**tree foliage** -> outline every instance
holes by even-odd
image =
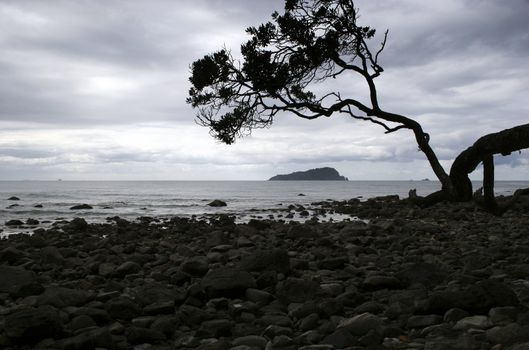
[[[210,128],[213,135],[223,142],[230,144],[238,137],[256,128],[268,126],[279,112],[289,112],[306,119],[312,119],[322,116],[329,116],[336,112],[344,112],[356,117],[351,107],[368,114],[373,108],[377,108],[376,97],[372,98],[373,106],[367,106],[356,100],[344,99],[335,91],[320,97],[310,90],[311,84],[335,77],[349,71],[355,72],[365,79],[371,80],[377,77],[383,70],[377,59],[386,42],[386,36],[374,55],[367,44],[376,34],[375,29],[357,24],[358,13],[352,1],[286,1],[284,14],[274,13],[271,22],[246,29],[251,38],[241,46],[242,60],[236,61],[228,50],[224,49],[198,60],[192,64],[191,88],[187,102],[199,108],[198,121]]]

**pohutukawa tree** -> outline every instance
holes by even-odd
[[[313,119],[340,114],[381,126],[387,134],[403,130],[411,131],[419,148],[424,154],[435,174],[442,184],[442,190],[430,197],[434,201],[443,199],[463,201],[472,200],[472,187],[468,176],[482,161],[484,165],[485,183],[485,201],[490,210],[498,212],[493,194],[493,155],[499,153],[504,155],[529,146],[529,124],[523,125],[483,137],[457,157],[449,174],[444,170],[429,143],[430,137],[418,122],[410,117],[384,110],[379,100],[375,81],[384,71],[379,59],[386,45],[388,31],[372,46],[376,29],[358,24],[358,12],[352,0],[285,0],[284,13],[273,12],[271,22],[246,29],[251,39],[241,46],[242,59],[236,61],[229,50],[225,49],[203,57],[192,64],[191,87],[187,102],[198,109],[197,120],[199,124],[209,127],[212,135],[224,143],[230,144],[253,129],[270,126],[275,117],[284,113],[292,114],[304,119]],[[339,91],[332,91],[319,95],[312,91],[317,83],[339,77],[364,82],[368,97],[363,103],[359,97],[342,95]]]

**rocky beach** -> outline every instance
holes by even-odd
[[[394,196],[373,199],[315,203],[311,219],[303,223],[274,220],[254,220],[237,225],[231,217],[223,215],[206,220],[179,218],[164,219],[143,217],[131,222],[114,216],[105,224],[89,224],[82,218],[59,222],[46,229],[36,229],[32,235],[16,234],[0,240],[0,349],[168,349],[233,350],[341,349],[520,350],[529,349],[529,199],[526,195],[502,217],[493,216],[470,204],[441,204],[425,209]],[[322,222],[321,218],[334,213],[351,214],[365,220]],[[284,216],[291,214],[300,208],[291,208]]]

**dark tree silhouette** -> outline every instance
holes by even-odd
[[[424,153],[432,169],[442,185],[442,191],[429,199],[469,200],[472,196],[472,189],[470,184],[470,198],[468,175],[481,161],[490,161],[493,154],[505,153],[499,141],[497,147],[485,148],[481,145],[489,141],[478,142],[459,156],[449,174],[444,170],[429,143],[430,137],[416,120],[409,117],[384,110],[379,102],[375,81],[384,71],[378,59],[385,47],[388,31],[374,47],[370,44],[375,36],[375,29],[357,24],[358,12],[352,0],[286,0],[283,14],[273,13],[271,22],[246,29],[251,39],[241,46],[242,60],[236,60],[227,48],[206,56],[192,63],[191,87],[187,102],[198,109],[197,122],[210,128],[211,134],[221,141],[230,144],[253,129],[270,126],[279,113],[290,113],[306,120],[340,114],[379,125],[389,134],[406,128],[413,133],[419,149]],[[334,91],[319,95],[311,91],[316,83],[342,76],[364,82],[368,95],[368,104],[353,96],[342,96],[340,92]],[[507,147],[510,151],[527,147],[524,137],[519,143],[513,142]],[[526,135],[529,128],[526,124],[520,131]],[[488,139],[496,139],[493,133]]]

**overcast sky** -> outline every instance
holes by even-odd
[[[189,66],[195,60],[224,46],[236,52],[246,39],[245,28],[268,21],[273,10],[282,10],[283,0],[0,0],[0,180],[44,179],[95,180],[263,180],[276,174],[330,165],[352,180],[375,180],[435,178],[422,153],[418,152],[412,133],[404,130],[388,136],[377,126],[339,116],[313,121],[302,120],[289,115],[279,116],[271,128],[258,131],[230,146],[220,144],[210,137],[207,129],[194,124],[194,109],[184,103],[188,89]],[[362,24],[377,27],[379,36],[389,28],[388,44],[380,60],[386,71],[377,81],[382,108],[417,119],[431,136],[431,144],[448,170],[455,156],[482,135],[529,122],[529,0],[451,0],[435,1],[413,0],[357,0]],[[520,154],[497,158],[497,179],[529,180],[529,150]],[[336,83],[343,92],[353,95],[365,91],[356,81],[341,81]]]

